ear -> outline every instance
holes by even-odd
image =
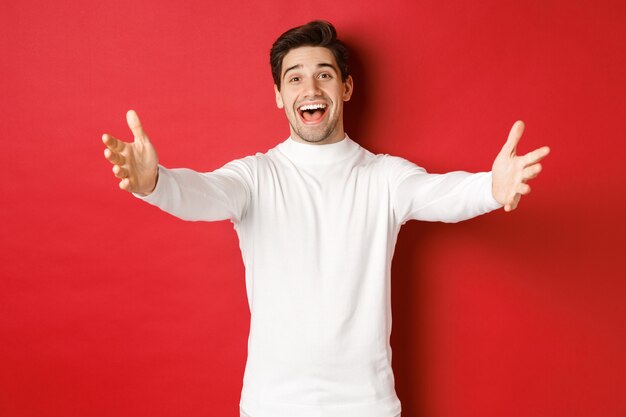
[[[344,88],[343,101],[349,101],[353,92],[353,80],[352,78],[349,74],[344,84]]]
[[[279,109],[283,109],[284,108],[284,104],[279,90],[276,84],[274,84],[274,88],[275,94],[276,104]]]

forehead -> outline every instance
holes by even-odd
[[[337,68],[337,64],[334,55],[328,48],[316,46],[302,46],[291,50],[284,56],[282,64],[282,72],[286,69],[297,65],[308,66],[316,66],[321,63],[331,64],[333,67]]]

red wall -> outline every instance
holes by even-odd
[[[237,416],[249,321],[241,260],[231,223],[184,223],[121,192],[103,155],[102,132],[130,139],[124,116],[129,107],[137,110],[165,165],[211,170],[230,160],[270,148],[289,135],[284,115],[275,106],[267,55],[272,42],[283,30],[316,18],[330,19],[354,50],[355,93],[347,114],[347,133],[371,150],[404,156],[434,172],[488,170],[515,119],[524,119],[528,125],[520,146],[521,153],[548,143],[553,151],[529,195],[514,213],[496,213],[456,225],[409,223],[401,232],[393,269],[394,365],[404,417],[521,416],[626,416],[626,281],[624,277],[625,142],[626,2],[620,1],[364,1],[265,2],[65,1],[6,1],[0,3],[0,87],[2,232],[0,236],[0,416]]]

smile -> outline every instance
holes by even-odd
[[[327,108],[327,104],[323,103],[307,103],[298,107],[297,111],[301,119],[304,123],[308,125],[312,125],[320,123],[324,117],[326,113]]]

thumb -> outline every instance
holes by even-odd
[[[510,132],[507,140],[505,144],[502,149],[505,152],[510,155],[516,154],[516,147],[520,140],[525,128],[524,122],[518,119],[514,124]]]
[[[135,141],[148,141],[148,138],[142,126],[137,113],[133,110],[129,110],[126,115],[127,123],[129,127],[133,134]]]

